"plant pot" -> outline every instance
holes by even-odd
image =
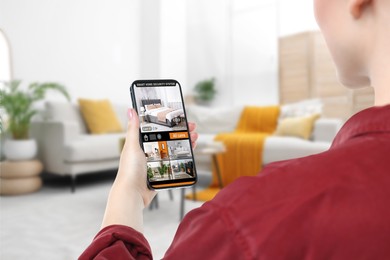
[[[37,154],[37,144],[35,139],[21,140],[6,139],[4,145],[4,152],[6,159],[13,161],[28,160],[30,160],[34,158]]]

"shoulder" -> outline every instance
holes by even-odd
[[[214,211],[223,211],[225,215],[229,214],[234,221],[236,229],[247,238],[247,244],[251,250],[252,254],[258,254],[258,248],[263,248],[265,254],[268,249],[272,250],[276,244],[281,256],[285,250],[286,256],[297,252],[296,256],[304,258],[298,251],[304,252],[308,245],[330,251],[337,247],[337,243],[365,236],[359,243],[364,247],[368,242],[376,240],[375,235],[370,237],[364,234],[390,234],[390,229],[387,224],[390,216],[390,209],[387,204],[387,199],[390,195],[390,178],[386,172],[389,168],[389,163],[382,159],[382,162],[362,160],[370,151],[356,151],[359,145],[353,145],[349,148],[344,147],[313,156],[273,164],[268,166],[257,177],[242,177],[219,193],[206,207]],[[374,220],[371,225],[361,226],[369,220]],[[355,158],[349,157],[351,149],[353,154],[357,154]],[[314,246],[313,241],[319,243]]]
[[[264,168],[257,176],[240,178],[220,192],[212,202],[217,205],[235,210],[237,214],[245,208],[253,209],[252,205],[256,204],[258,211],[264,210],[265,206],[276,205],[280,207],[296,205],[302,202],[315,201],[319,196],[332,197],[336,190],[339,200],[341,196],[351,200],[357,193],[372,192],[373,186],[381,187],[390,181],[388,171],[390,164],[387,158],[388,154],[384,149],[390,149],[382,145],[380,138],[367,138],[357,138],[341,146],[336,147],[325,152],[301,158],[273,163]]]
[[[345,144],[321,153],[305,157],[273,163],[265,167],[257,176],[240,178],[220,192],[212,202],[219,205],[226,205],[225,201],[230,201],[229,206],[245,204],[249,206],[254,200],[263,203],[278,203],[279,199],[284,201],[304,197],[307,199],[321,191],[326,193],[330,190],[340,189],[349,191],[364,182],[368,185],[359,188],[370,189],[369,183],[374,183],[377,185],[382,185],[390,180],[390,175],[386,174],[390,168],[390,160],[387,159],[390,152],[390,138],[375,138],[369,136],[365,138],[357,138]]]
[[[255,177],[242,177],[219,192],[215,198],[190,214],[183,226],[188,226],[186,230],[192,230],[197,224],[203,233],[208,230],[219,237],[235,242],[251,256],[257,259],[261,255],[271,259],[278,259],[282,256],[300,259],[305,258],[308,247],[312,247],[321,256],[321,252],[331,252],[338,255],[345,253],[347,255],[357,248],[365,248],[370,243],[375,243],[383,248],[388,248],[382,241],[390,238],[390,228],[388,224],[390,213],[388,202],[390,195],[390,176],[388,172],[390,161],[386,159],[389,153],[389,139],[367,137],[357,138],[322,153],[302,158],[274,163],[269,165]],[[346,244],[342,249],[338,246],[346,241],[356,241],[356,238],[361,238],[356,245]],[[378,241],[378,233],[387,238]],[[369,220],[370,225],[363,225]],[[210,235],[211,242],[214,236]]]

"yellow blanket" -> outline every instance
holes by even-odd
[[[262,155],[264,142],[267,136],[273,133],[276,128],[278,115],[280,110],[278,106],[271,106],[267,107],[245,107],[235,131],[231,133],[222,133],[216,136],[215,140],[223,142],[226,148],[226,152],[217,156],[219,166],[223,185],[225,187],[241,176],[252,176],[258,174],[262,167]],[[211,199],[219,192],[219,185],[214,164],[213,169],[213,179],[210,187],[202,191],[197,192],[196,197],[197,200],[206,201]],[[188,195],[187,198],[192,198],[192,195]]]

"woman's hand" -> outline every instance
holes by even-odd
[[[128,123],[127,130],[126,139],[121,155],[119,167],[118,172],[117,181],[125,183],[129,190],[132,190],[138,192],[142,198],[145,207],[148,206],[153,199],[156,194],[156,192],[148,188],[146,179],[147,174],[146,163],[146,158],[144,153],[140,146],[139,139],[139,119],[134,109],[128,109]]]
[[[146,158],[139,144],[139,120],[137,115],[133,109],[128,109],[128,116],[129,119],[128,124],[125,144],[122,151],[117,175],[109,195],[105,212],[102,224],[102,228],[111,225],[117,224],[129,226],[142,233],[143,231],[143,210],[152,200],[156,192],[148,189],[146,182]]]
[[[110,192],[102,225],[103,228],[109,225],[118,224],[130,226],[142,233],[143,228],[143,209],[148,206],[156,194],[156,191],[150,190],[147,186],[147,175],[146,158],[144,153],[139,144],[139,117],[133,109],[128,109],[128,118],[129,118],[125,143],[121,155],[117,176]],[[196,125],[193,123],[189,123],[190,136],[193,148],[195,148],[198,135],[195,131]]]
[[[144,153],[139,144],[139,117],[133,109],[128,109],[128,116],[129,119],[126,140],[124,147],[122,151],[118,173],[118,181],[126,183],[129,189],[137,191],[142,197],[145,207],[148,206],[156,194],[156,192],[147,188],[147,179],[146,158]],[[195,131],[196,127],[196,123],[188,122],[192,147],[195,150],[198,135]]]

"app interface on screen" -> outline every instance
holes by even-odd
[[[182,179],[195,178],[195,172],[190,143],[180,89],[175,83],[166,83],[159,86],[155,82],[151,87],[145,82],[134,87],[137,110],[139,114],[140,122],[141,138],[143,142],[143,147],[145,155],[147,159],[147,173],[149,180],[153,182],[160,181],[165,181]]]

